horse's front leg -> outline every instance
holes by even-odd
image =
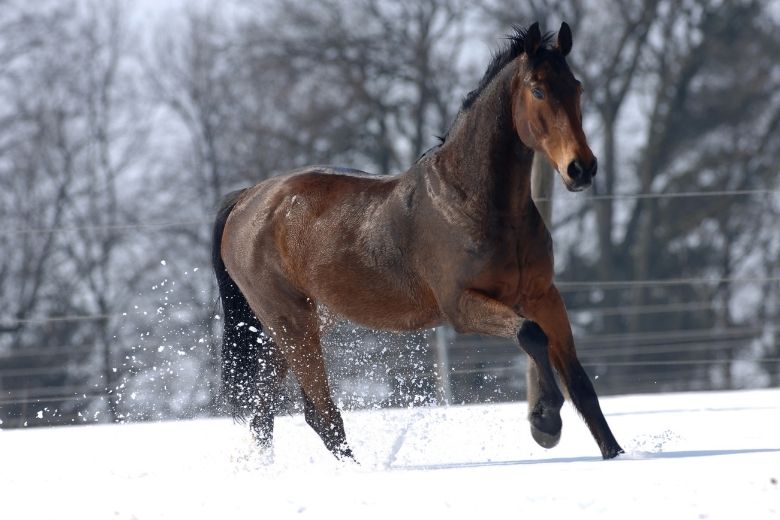
[[[607,459],[612,458],[623,452],[613,435],[602,413],[595,390],[588,376],[577,358],[570,325],[564,303],[557,289],[552,285],[543,294],[524,303],[523,309],[528,318],[538,323],[548,339],[550,360],[561,377],[572,402],[587,424],[601,451],[603,458]]]
[[[529,381],[529,388],[533,387],[534,391],[529,397],[529,417],[532,435],[536,442],[547,449],[555,446],[560,438],[561,422],[559,411],[563,403],[563,397],[557,385],[550,362],[546,335],[537,324],[520,316],[511,308],[477,291],[465,290],[458,299],[456,308],[447,315],[458,332],[470,332],[514,339],[529,356],[534,376],[533,381]]]

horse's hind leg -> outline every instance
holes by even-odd
[[[294,350],[290,349],[286,357],[301,386],[304,399],[306,421],[320,437],[329,451],[338,459],[349,458],[354,458],[351,450],[347,444],[343,421],[342,417],[331,396],[319,340],[316,334],[315,337],[301,338],[297,343],[302,346]]]
[[[287,367],[285,361],[280,358],[275,345],[269,342],[269,348],[265,351],[266,355],[259,359],[259,368],[254,410],[254,414],[250,424],[251,431],[259,447],[270,451],[273,441],[273,434],[274,420],[281,397],[282,386],[287,374]]]
[[[323,415],[319,413],[314,403],[308,396],[306,392],[302,392],[304,403],[304,412],[306,421],[320,437],[329,451],[331,451],[338,459],[347,458],[354,459],[352,452],[347,443],[342,419],[339,411],[333,404],[334,413],[330,419],[325,419]]]
[[[266,403],[259,403],[255,410],[250,426],[253,435],[259,447],[264,450],[271,450],[273,441],[273,430],[274,412],[272,407]]]
[[[352,452],[347,443],[342,417],[331,396],[319,339],[319,327],[317,315],[313,308],[307,307],[277,320],[272,331],[287,364],[296,376],[303,392],[306,421],[320,437],[329,451],[338,459],[350,458],[354,459]]]

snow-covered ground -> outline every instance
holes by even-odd
[[[601,399],[613,431],[628,453],[615,460],[603,462],[587,429],[568,403],[565,408],[563,437],[559,446],[548,451],[536,446],[528,433],[524,403],[346,413],[347,434],[361,465],[341,464],[333,460],[300,416],[278,418],[275,463],[263,466],[244,426],[221,419],[166,423],[0,431],[0,519],[14,519],[274,519],[292,517],[319,518],[472,518],[749,519],[780,518],[780,390],[629,396]]]

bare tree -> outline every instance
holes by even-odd
[[[606,2],[539,1],[513,9],[499,1],[488,2],[487,15],[506,28],[510,21],[547,18],[551,15],[573,18],[576,44],[572,61],[585,86],[583,107],[600,162],[592,203],[573,202],[564,216],[555,219],[558,223],[558,255],[565,258],[566,271],[561,276],[575,279],[638,280],[705,276],[738,277],[750,263],[764,255],[755,244],[746,243],[745,237],[761,235],[768,201],[762,195],[692,199],[627,199],[613,196],[621,192],[735,190],[771,187],[766,165],[776,153],[767,144],[777,125],[777,67],[769,57],[777,50],[776,27],[766,1],[723,3],[700,0],[682,4],[655,0],[617,0]],[[664,329],[728,327],[738,324],[729,309],[741,288],[725,283],[718,286],[637,287],[631,290],[600,290],[597,297],[605,307],[630,306],[639,310],[646,305],[718,299],[719,304],[692,312],[659,316],[640,312],[608,314],[588,325],[592,331],[642,331]],[[567,295],[571,306],[592,306],[593,292],[583,291]],[[631,342],[622,351],[624,363],[635,360],[642,348]],[[709,368],[704,362],[684,368],[706,380]],[[595,255],[590,242],[567,238],[590,233],[598,239]],[[695,379],[691,373],[676,380]],[[620,369],[633,378],[631,368]]]
[[[391,5],[371,0],[348,2],[331,0],[317,4],[290,2],[276,4],[268,16],[249,22],[244,29],[246,56],[256,56],[255,77],[259,84],[265,84],[263,77],[276,75],[280,88],[276,98],[285,115],[284,120],[272,128],[304,151],[302,160],[343,161],[387,173],[403,169],[445,132],[456,112],[463,89],[459,64],[465,28],[465,4],[461,2],[398,2]],[[293,155],[293,165],[301,161]]]

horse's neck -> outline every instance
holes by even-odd
[[[512,213],[524,210],[530,198],[530,175],[533,157],[533,151],[524,145],[517,135],[512,119],[511,81],[517,69],[517,61],[506,66],[481,93],[470,108],[461,112],[443,144],[437,153],[440,176],[444,182],[451,184],[481,207]]]

